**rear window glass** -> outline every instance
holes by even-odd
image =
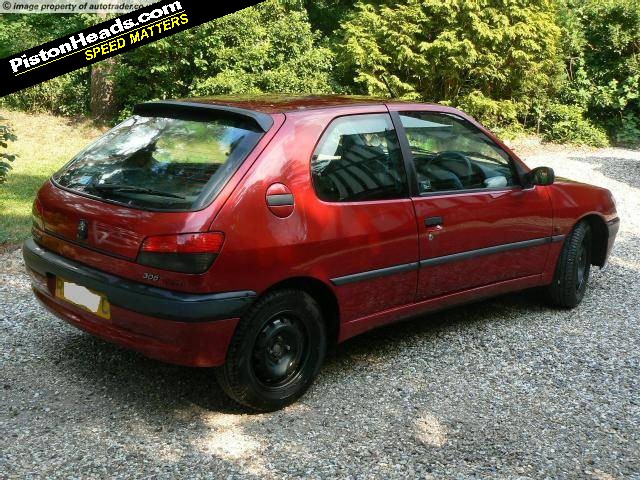
[[[134,116],[117,126],[79,154],[52,178],[59,186],[92,196],[138,208],[156,210],[194,210],[206,206],[215,196],[259,141],[263,133],[252,121],[224,118],[201,121],[172,118]]]

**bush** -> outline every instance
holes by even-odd
[[[9,126],[5,122],[4,118],[0,117],[0,148],[5,150],[8,146],[8,143],[16,140],[16,137]],[[14,162],[16,155],[7,153],[3,151],[0,151],[0,183],[5,183],[8,172],[11,168],[10,162]]]
[[[558,60],[560,30],[555,23],[555,6],[551,0],[486,0],[482,2],[470,2],[466,0],[407,0],[400,2],[392,0],[361,0],[342,27],[342,43],[339,54],[342,67],[351,74],[362,93],[387,96],[387,90],[381,79],[384,74],[393,88],[405,98],[442,102],[465,107],[489,126],[505,128],[518,123],[519,111],[539,98],[547,98],[556,91],[555,79],[563,67]]]
[[[605,126],[613,133],[612,137],[625,139],[634,132],[634,119],[640,118],[640,3],[636,0],[557,0],[560,6],[558,20],[563,32],[563,56],[566,66],[566,77],[561,90],[560,101],[569,104],[575,104],[586,108],[588,118]]]
[[[623,116],[620,127],[616,136],[617,142],[624,146],[635,147],[640,146],[640,117],[630,112]]]
[[[88,107],[89,77],[89,68],[85,68],[20,91],[0,99],[0,106],[34,112],[45,112],[60,115],[74,115],[86,113]],[[62,37],[72,34],[88,26],[90,20],[95,20],[96,15],[78,14],[6,14],[0,16],[0,57],[6,57],[17,53],[28,48]]]
[[[540,120],[540,127],[543,139],[551,142],[564,143],[568,142],[599,147],[608,145],[608,139],[605,130],[591,123],[584,115],[584,111],[581,107],[573,105],[565,105],[556,103],[549,105],[543,113]]]
[[[498,133],[523,131],[518,118],[518,113],[522,106],[511,100],[494,100],[485,96],[481,91],[475,91],[462,97],[456,102],[456,106],[475,118],[481,119],[484,125]]]
[[[194,95],[247,94],[276,92],[281,93],[329,93],[337,89],[331,80],[333,53],[329,48],[320,46],[320,35],[312,30],[306,11],[299,2],[292,0],[268,0],[257,5],[150,44],[122,55],[116,70],[116,94],[123,108],[128,109],[135,103],[156,98],[176,98]]]
[[[9,95],[0,99],[0,105],[10,108],[39,113],[51,113],[57,115],[72,116],[87,113],[90,98],[89,87],[89,68],[84,68]]]
[[[383,77],[402,98],[438,102],[462,108],[501,135],[511,135],[533,128],[550,140],[603,145],[603,127],[612,138],[626,145],[636,145],[640,123],[640,1],[636,0],[380,0],[268,0],[257,5],[114,57],[113,80],[115,96],[113,110],[126,117],[135,103],[155,99],[199,95],[276,93],[356,93],[389,96]],[[85,114],[90,110],[90,66],[1,99],[0,106],[63,115]],[[94,14],[61,15],[55,14],[23,15],[0,15],[0,58],[76,31],[100,20]]]

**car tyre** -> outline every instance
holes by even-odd
[[[586,221],[582,221],[576,226],[565,240],[556,268],[553,282],[548,288],[548,296],[551,303],[556,306],[564,308],[572,308],[577,306],[581,301],[585,293],[590,273],[592,236],[590,226]]]
[[[225,365],[215,370],[218,382],[227,395],[240,404],[255,410],[264,412],[277,410],[295,401],[305,393],[317,375],[324,361],[327,346],[325,325],[318,304],[310,295],[303,291],[289,289],[274,291],[259,299],[240,320],[228,350]]]

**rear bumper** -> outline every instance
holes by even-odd
[[[111,304],[145,315],[183,322],[194,322],[215,320],[241,316],[254,300],[256,296],[255,292],[248,291],[206,294],[190,294],[163,289],[121,278],[95,269],[56,254],[37,245],[32,238],[23,243],[23,256],[27,267],[43,276],[59,276],[90,289],[105,294]]]
[[[239,318],[250,305],[256,296],[252,291],[196,295],[161,289],[114,276],[60,256],[42,248],[30,239],[23,244],[23,255],[37,297],[50,311],[74,326],[119,345],[136,350],[150,357],[176,364],[195,366],[216,366],[224,363],[226,352]],[[56,275],[105,295],[111,305],[111,318],[106,320],[55,296],[55,279]]]

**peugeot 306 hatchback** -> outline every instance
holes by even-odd
[[[328,344],[340,342],[375,327],[442,308],[526,288],[545,286],[554,305],[574,308],[584,296],[591,265],[604,266],[616,235],[619,223],[612,194],[605,189],[556,178],[550,168],[529,169],[512,151],[469,116],[451,107],[350,97],[263,98],[207,98],[139,104],[133,117],[117,126],[70,161],[40,189],[33,207],[33,238],[24,243],[24,256],[36,297],[54,314],[89,333],[163,361],[192,366],[215,367],[219,383],[233,399],[256,410],[274,410],[293,401],[305,392],[320,370]]]

